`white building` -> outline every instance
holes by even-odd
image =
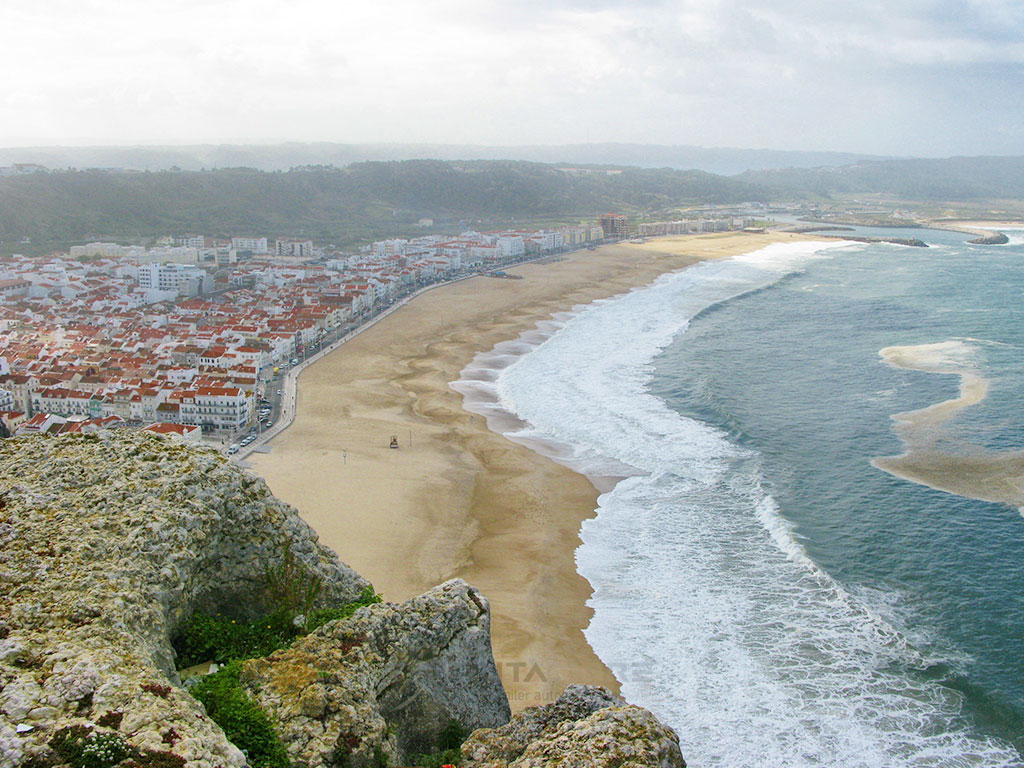
[[[217,248],[214,252],[214,259],[218,267],[237,263],[238,259],[237,250],[233,248]]]
[[[88,418],[93,415],[98,415],[91,412],[91,402],[94,398],[93,393],[55,388],[51,388],[35,392],[31,394],[32,410],[36,413],[53,414],[64,417],[77,417]],[[98,398],[94,407],[98,410],[99,404]]]
[[[409,241],[404,239],[392,239],[390,240],[377,241],[373,243],[373,254],[377,259],[381,259],[404,254]]]
[[[195,265],[199,263],[200,249],[187,247],[161,247],[147,250],[144,254],[137,257],[142,264],[164,263],[174,263]]]
[[[145,290],[168,291],[173,291],[182,296],[195,296],[206,293],[212,289],[212,279],[203,269],[179,264],[149,264],[138,267],[138,281],[140,288]]]
[[[269,252],[267,237],[256,238],[248,237],[232,237],[231,242],[231,248],[236,251],[249,251],[258,254],[265,254]]]
[[[497,246],[502,258],[515,258],[521,256],[525,253],[525,245],[522,236],[518,235],[502,235],[497,238]]]
[[[200,250],[205,249],[205,237],[200,235],[191,235],[178,238],[176,238],[176,243],[180,246]]]
[[[244,429],[252,419],[254,408],[254,400],[253,393],[234,387],[202,387],[182,393],[179,410],[180,423],[196,425],[209,429],[235,431]]]
[[[471,265],[481,265],[487,263],[495,263],[499,261],[503,258],[503,253],[501,249],[497,244],[491,245],[480,244],[474,245],[466,249],[467,262]]]
[[[73,260],[81,257],[92,258],[99,257],[106,258],[119,258],[129,256],[135,257],[145,252],[145,249],[140,246],[124,246],[114,243],[95,242],[84,245],[70,247],[69,255]]]
[[[23,279],[11,279],[9,280],[0,280],[0,297],[5,298],[12,298],[25,295],[31,287],[31,283]]]
[[[563,235],[559,232],[553,231],[540,231],[531,234],[528,238],[536,247],[540,252],[549,252],[558,249],[563,245],[564,241]]]

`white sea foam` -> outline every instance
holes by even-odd
[[[702,310],[736,295],[768,285],[841,244],[783,244],[728,261],[707,263],[663,277],[647,288],[579,309],[510,346],[479,356],[456,387],[466,395],[467,408],[486,414],[493,427],[591,475],[626,477],[600,498],[597,516],[583,525],[577,568],[594,586],[594,616],[585,637],[617,677],[628,700],[649,708],[677,729],[690,764],[713,766],[982,766],[1021,765],[1020,757],[1008,747],[970,735],[957,720],[957,694],[913,674],[928,663],[870,603],[852,595],[815,564],[760,482],[759,456],[730,442],[724,432],[677,414],[647,391],[653,358]]]
[[[1024,245],[1024,228],[1016,227],[1002,227],[997,230],[1006,235],[1009,241],[1004,245],[1013,246]]]

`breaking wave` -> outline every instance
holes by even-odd
[[[477,357],[453,386],[464,395],[467,409],[486,415],[490,427],[592,477],[602,491],[596,517],[584,523],[576,558],[579,572],[592,583],[594,616],[585,637],[620,681],[625,698],[648,708],[679,731],[684,755],[695,765],[741,766],[1020,766],[1020,757],[1008,746],[976,735],[959,719],[960,695],[926,677],[927,668],[943,660],[925,657],[869,600],[849,592],[815,564],[763,485],[760,454],[731,442],[725,432],[677,413],[648,391],[654,358],[701,312],[718,303],[771,284],[845,243],[778,244],[728,261],[708,262],[660,278],[650,286],[569,312]]]

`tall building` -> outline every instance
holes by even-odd
[[[313,255],[313,245],[311,240],[298,241],[286,240],[276,240],[276,253],[278,256],[299,258],[311,258]]]
[[[600,216],[599,220],[605,239],[621,239],[630,236],[630,229],[628,220],[624,215],[612,213],[607,213]]]
[[[148,290],[175,291],[180,295],[189,296],[196,296],[209,292],[212,288],[212,281],[207,273],[203,269],[179,264],[158,264],[141,265],[138,270],[138,280],[140,288]]]
[[[257,238],[251,237],[232,237],[231,242],[231,248],[237,251],[249,251],[258,254],[264,254],[268,253],[268,242],[266,237],[261,237]]]

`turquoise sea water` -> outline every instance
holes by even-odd
[[[962,340],[973,350],[976,369],[993,383],[985,401],[962,412],[951,424],[947,450],[954,453],[975,444],[1003,451],[1024,448],[1024,246],[998,248],[967,245],[961,235],[924,231],[929,250],[874,245],[814,264],[766,289],[706,310],[659,358],[651,389],[675,410],[727,430],[731,439],[760,453],[764,483],[810,557],[840,583],[878,611],[918,648],[937,659],[910,672],[956,691],[963,699],[962,717],[974,727],[1024,747],[1024,520],[1015,508],[958,497],[891,476],[871,466],[870,458],[901,453],[889,417],[956,396],[959,378],[893,368],[879,361],[882,347]]]
[[[922,237],[932,248],[837,243],[785,245],[664,276],[652,286],[579,309],[481,357],[463,373],[467,407],[490,416],[494,427],[596,478],[624,478],[600,498],[595,518],[583,524],[577,567],[595,588],[587,639],[622,684],[623,694],[677,728],[689,763],[718,766],[1024,766],[1024,519],[1018,509],[937,491],[876,469],[870,459],[902,452],[890,416],[956,397],[960,377],[892,367],[878,357],[884,347],[946,343],[957,364],[990,380],[988,398],[956,415],[935,445],[941,453],[967,455],[1024,448],[1024,316],[1024,238],[1002,247],[970,246],[961,234],[916,230],[883,234]]]

